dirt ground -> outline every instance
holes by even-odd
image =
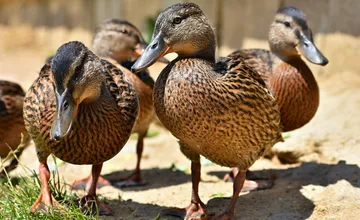
[[[278,156],[271,159],[260,159],[250,169],[260,176],[276,176],[275,184],[272,189],[240,194],[236,209],[236,219],[359,219],[360,213],[360,137],[359,133],[360,129],[360,73],[345,71],[334,74],[328,73],[316,76],[321,90],[321,101],[319,109],[314,119],[304,127],[293,132],[286,134],[286,142],[276,145],[273,150]],[[154,133],[159,132],[157,136],[146,139],[142,167],[143,178],[149,183],[145,186],[133,188],[118,188],[111,186],[101,188],[98,193],[107,200],[116,213],[115,217],[107,217],[103,219],[153,219],[165,208],[174,206],[181,207],[188,205],[191,193],[191,184],[189,172],[190,162],[181,154],[176,139],[167,131],[159,125],[154,124],[151,129]],[[19,45],[10,48],[0,45],[0,78],[16,81],[26,90],[36,77],[45,59],[53,50],[35,46],[24,41]],[[222,177],[229,169],[218,165],[205,163],[202,170],[202,181],[200,185],[200,196],[212,211],[219,213],[227,207],[232,191],[232,183],[226,183],[222,181]],[[136,159],[135,150],[136,139],[132,138],[118,155],[104,164],[103,175],[127,175],[135,166]],[[61,164],[59,168],[61,174],[67,183],[71,183],[77,178],[86,176],[90,171],[90,166],[77,166],[69,164]],[[35,154],[34,144],[28,147],[20,158],[21,163],[32,169],[37,170],[38,163]],[[154,77],[163,66],[159,65],[151,70]],[[290,158],[293,163],[288,165],[279,162],[285,158]],[[177,219],[170,217],[161,217],[161,219]],[[53,170],[54,166],[50,161],[50,166]],[[175,165],[179,170],[171,169]],[[18,169],[13,175],[22,171]],[[81,190],[76,192],[82,194]]]

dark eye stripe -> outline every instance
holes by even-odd
[[[299,30],[297,28],[295,31],[295,34],[299,40],[301,38],[301,34]]]
[[[72,76],[71,77],[71,81],[75,81],[79,79],[78,78],[81,74],[83,67],[84,69],[85,62],[87,58],[87,54],[85,54],[82,59],[81,62],[75,69]],[[68,82],[68,86],[70,85]]]

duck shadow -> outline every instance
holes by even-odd
[[[267,190],[255,191],[244,195],[240,195],[236,206],[236,219],[306,219],[311,216],[315,208],[315,204],[301,193],[300,189],[305,186],[309,185],[324,186],[328,186],[336,183],[341,180],[345,180],[355,187],[360,188],[360,168],[356,165],[346,164],[343,160],[336,164],[322,164],[310,162],[302,164],[298,167],[286,169],[272,169],[252,172],[259,177],[272,176],[276,177],[274,188]],[[223,211],[230,203],[230,198],[213,198],[208,201],[208,208],[217,213]],[[222,179],[226,172],[210,172],[207,174],[217,176]]]
[[[139,203],[130,199],[129,200],[109,199],[104,199],[104,202],[113,210],[113,215],[109,216],[99,216],[99,219],[104,220],[132,219],[143,220],[155,219],[168,220],[178,220],[178,218],[170,216],[164,216],[161,214],[162,210],[170,208],[171,207],[162,206],[154,204],[149,204]]]
[[[141,174],[142,178],[146,183],[145,185],[128,187],[119,187],[115,184],[111,185],[124,191],[138,191],[145,190],[154,189],[176,185],[182,184],[190,181],[191,179],[190,175],[180,171],[174,171],[169,168],[153,168],[149,169],[142,169]],[[107,174],[103,175],[104,178],[110,181],[120,177],[125,177],[131,174],[134,171],[130,171],[124,170],[126,171],[117,171]]]

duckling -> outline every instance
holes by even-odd
[[[94,53],[98,56],[111,62],[123,72],[126,79],[128,79],[134,86],[138,96],[140,105],[140,110],[138,119],[133,129],[133,133],[138,133],[138,140],[136,149],[137,155],[137,161],[135,170],[130,176],[111,180],[112,184],[122,187],[129,186],[135,186],[144,185],[146,182],[142,180],[141,176],[140,165],[143,149],[144,139],[147,133],[150,124],[155,117],[155,113],[152,101],[152,92],[154,81],[147,70],[143,70],[140,74],[136,75],[129,70],[134,62],[134,59],[140,56],[147,45],[140,32],[134,25],[127,21],[119,19],[108,19],[101,23],[96,29],[92,45]],[[84,185],[84,183],[88,182],[89,177],[76,181],[73,185],[74,187],[78,188]],[[97,186],[108,185],[109,181],[101,177],[100,177]],[[86,188],[90,187],[88,184]]]
[[[45,64],[42,68],[39,75],[27,93],[24,100],[24,113],[25,127],[34,141],[39,162],[39,174],[42,185],[40,195],[31,208],[32,212],[43,209],[47,211],[49,206],[60,206],[51,194],[48,183],[50,176],[47,160],[48,156],[52,154],[68,163],[77,164],[92,164],[91,186],[86,196],[80,199],[79,203],[84,211],[92,207],[94,201],[97,205],[100,215],[112,215],[112,209],[98,200],[96,194],[96,186],[101,170],[104,161],[108,160],[117,154],[128,140],[138,115],[139,107],[138,99],[133,85],[125,78],[123,73],[109,62],[99,58],[88,49],[81,42],[73,41],[60,46],[50,64]]]
[[[244,60],[227,57],[215,65],[215,35],[209,22],[198,5],[191,3],[182,3],[173,5],[161,12],[157,19],[152,40],[142,55],[136,62],[132,68],[133,71],[139,71],[151,65],[160,57],[170,52],[176,52],[179,56],[164,68],[155,82],[153,98],[156,114],[165,127],[179,140],[181,150],[191,161],[192,189],[191,203],[187,208],[164,211],[164,214],[177,215],[190,220],[202,214],[208,215],[208,219],[229,219],[234,218],[234,211],[237,199],[245,179],[245,173],[250,166],[276,143],[282,140],[280,125],[280,113],[276,102],[274,98],[265,87],[265,83],[258,74],[245,64]],[[200,154],[221,166],[238,167],[240,171],[235,178],[233,194],[230,205],[223,214],[212,217],[198,195],[198,189],[201,171]]]
[[[270,27],[269,36],[269,41],[270,51],[262,49],[246,49],[235,51],[228,56],[243,59],[248,65],[259,73],[266,84],[266,86],[273,94],[280,108],[282,131],[285,132],[294,130],[300,128],[306,124],[314,117],[319,105],[319,88],[314,76],[310,69],[301,58],[302,55],[313,64],[325,66],[328,62],[328,60],[315,45],[313,39],[312,32],[307,23],[306,16],[300,9],[293,7],[282,7],[276,13],[275,18]],[[233,169],[231,174],[225,176],[225,181],[236,175],[236,169]]]
[[[20,148],[15,154],[16,158],[21,155],[24,148],[30,144],[30,138],[28,134],[25,129],[23,117],[22,115],[23,111],[23,100],[25,94],[21,86],[15,83],[3,80],[0,80],[0,157],[3,158],[7,156],[11,150],[15,150],[19,145],[21,141],[21,132],[23,135],[23,142],[24,146]],[[15,169],[18,164],[18,160],[13,157],[10,163],[5,169],[0,171],[0,176],[4,176],[6,170],[6,174],[14,169]]]

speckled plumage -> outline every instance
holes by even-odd
[[[305,62],[300,59],[288,62],[282,62],[272,55],[269,51],[261,49],[247,49],[245,50],[237,51],[229,55],[229,56],[242,58],[247,64],[261,75],[265,82],[267,87],[273,94],[280,107],[282,131],[290,131],[301,127],[309,122],[314,116],[318,108],[319,102],[319,89],[316,81],[311,71],[308,67]]]
[[[176,52],[179,56],[164,68],[157,79],[154,88],[153,98],[156,113],[161,122],[173,135],[179,139],[181,151],[191,160],[192,186],[193,191],[191,199],[191,204],[184,209],[169,210],[165,213],[173,215],[178,215],[186,219],[193,219],[202,214],[209,214],[198,194],[201,167],[199,154],[220,165],[239,168],[241,172],[236,176],[231,204],[223,215],[212,217],[207,215],[205,219],[233,219],[236,201],[245,179],[245,172],[253,163],[276,143],[282,140],[280,125],[280,113],[275,99],[265,87],[265,83],[257,73],[245,64],[244,60],[230,57],[222,58],[220,62],[215,63],[215,38],[214,33],[208,21],[199,7],[193,3],[180,3],[172,6],[162,11],[157,19],[152,41],[132,69],[137,71],[147,67],[168,52]]]
[[[53,205],[47,183],[50,175],[45,159],[51,154],[67,162],[74,164],[93,164],[93,177],[88,195],[84,198],[87,205],[89,196],[94,198],[100,207],[106,207],[96,199],[96,184],[101,171],[102,163],[116,155],[126,143],[131,133],[138,115],[139,105],[135,90],[132,84],[127,80],[122,72],[108,61],[99,58],[79,42],[70,42],[60,47],[51,62],[44,65],[38,77],[28,91],[24,101],[24,112],[25,126],[35,143],[38,158],[40,162],[40,177],[43,189],[40,194],[38,199],[34,204],[31,211],[38,209],[43,201],[47,205]],[[57,130],[53,130],[56,118],[58,101],[55,95],[60,91],[67,92],[75,99],[75,103],[70,105],[76,105],[76,109],[73,115],[64,115],[60,117],[73,117],[69,130],[64,135],[57,137],[50,135],[52,131],[56,134]],[[111,213],[108,208],[103,208],[106,215]],[[71,107],[64,107],[63,112]],[[75,49],[77,53],[72,53]]]
[[[94,35],[93,42],[94,53],[103,58],[108,60],[121,69],[125,76],[134,86],[139,97],[140,107],[139,117],[134,128],[134,132],[139,133],[146,133],[150,123],[154,119],[155,115],[154,109],[152,103],[152,90],[154,82],[147,70],[143,70],[137,75],[134,74],[129,70],[134,61],[135,57],[133,55],[135,48],[146,43],[143,38],[140,31],[132,24],[127,21],[113,18],[106,20],[99,25],[96,30]]]
[[[230,54],[230,57],[243,59],[248,65],[259,73],[266,84],[266,86],[273,94],[280,108],[282,129],[284,131],[290,131],[301,127],[306,124],[314,117],[319,105],[319,89],[316,81],[310,69],[301,58],[296,48],[300,43],[302,35],[306,35],[309,40],[306,45],[312,44],[312,33],[307,23],[305,14],[300,10],[294,7],[285,7],[279,9],[270,28],[269,39],[269,44],[272,51],[261,49],[245,49],[236,51]],[[322,62],[316,64],[326,65],[328,61],[324,57]],[[286,22],[289,27],[282,25]]]
[[[227,64],[234,67],[223,75],[214,71],[212,63],[199,59],[180,59],[173,62],[164,69],[156,82],[154,94],[154,103],[157,114],[162,123],[170,130],[175,137],[179,138],[184,152],[192,151],[197,154],[203,155],[214,162],[223,166],[234,166],[246,171],[253,163],[276,143],[282,139],[280,134],[278,109],[275,101],[266,89],[251,76],[256,73],[246,66],[242,60],[229,60]],[[184,153],[188,156],[192,153]]]
[[[148,131],[150,124],[155,119],[155,112],[152,100],[152,94],[154,82],[149,73],[148,70],[144,70],[140,73],[136,75],[129,70],[137,56],[139,56],[142,51],[147,45],[142,36],[140,31],[133,25],[129,22],[124,20],[114,18],[112,19],[108,19],[101,23],[97,28],[94,35],[92,45],[95,54],[102,58],[107,60],[113,64],[124,73],[124,77],[134,85],[140,104],[139,116],[133,129],[133,133],[138,133],[138,141],[136,149],[137,155],[137,162],[133,174],[124,178],[116,178],[121,181],[119,182],[113,179],[113,184],[117,184],[121,186],[135,186],[141,184],[145,184],[141,177],[140,165],[144,144],[144,139]],[[86,177],[85,179],[77,181],[74,186],[80,185],[88,179]],[[104,185],[109,181],[101,179]]]
[[[146,134],[151,122],[155,119],[155,112],[152,100],[152,88],[149,84],[144,82],[140,77],[133,73],[129,70],[110,58],[105,58],[124,73],[124,77],[133,84],[134,87],[139,100],[140,107],[139,111],[139,115],[134,127],[133,132],[138,133],[142,135],[146,135]],[[145,78],[149,77],[152,81],[152,79],[147,71],[142,71],[141,76]]]
[[[31,87],[26,95],[24,107],[24,111],[25,125],[36,145],[39,160],[43,160],[51,153],[63,160],[70,163],[77,164],[96,164],[101,163],[113,157],[119,152],[130,136],[133,126],[137,116],[137,99],[135,91],[130,83],[125,80],[123,73],[110,63],[104,60],[97,60],[99,67],[99,74],[104,74],[104,88],[102,88],[101,95],[96,102],[80,104],[76,121],[73,125],[72,129],[66,138],[59,142],[50,140],[50,130],[55,112],[56,104],[53,87],[54,85],[50,64],[45,64],[40,73],[38,78]]]
[[[8,81],[0,80],[0,157],[6,157],[10,151],[9,146],[13,151],[18,147],[21,141],[21,132],[24,136],[23,140],[26,147],[30,143],[30,138],[25,128],[22,114],[23,110],[23,106],[24,92],[20,85]],[[15,168],[17,164],[17,160],[14,158],[10,165],[6,168],[8,172]],[[20,157],[22,150],[16,155]]]

